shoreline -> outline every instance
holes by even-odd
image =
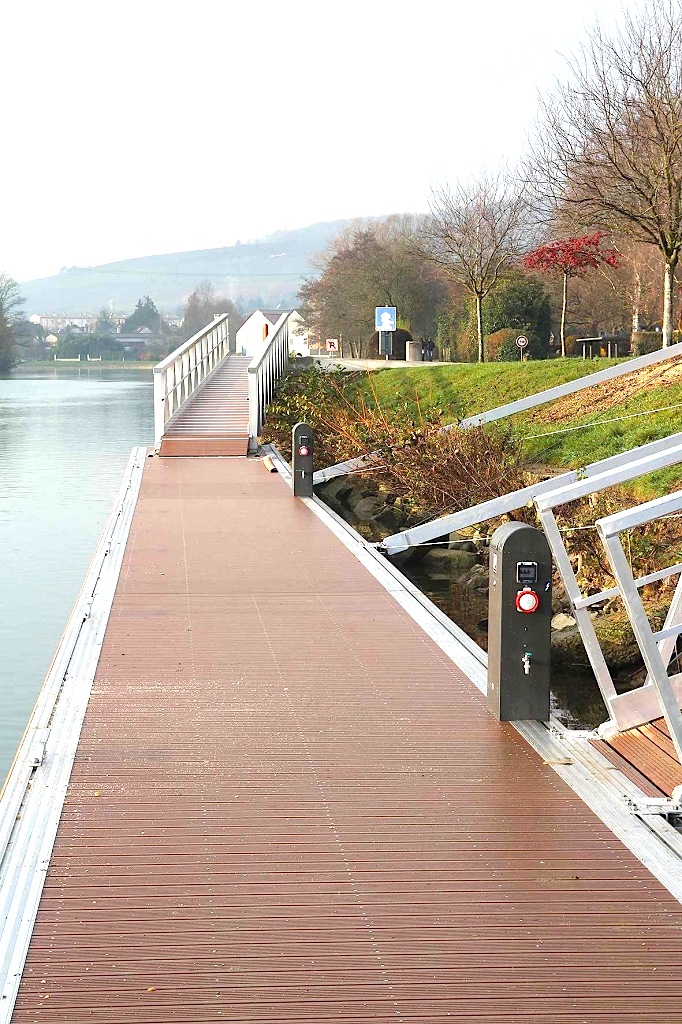
[[[25,370],[51,370],[63,368],[68,369],[114,369],[123,371],[136,370],[152,370],[157,362],[115,361],[110,362],[104,361],[53,361],[42,361],[26,362],[15,365],[7,372],[10,374]]]

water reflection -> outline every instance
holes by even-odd
[[[53,368],[46,371],[17,371],[0,379],[0,651],[0,777],[4,777],[69,614],[118,489],[131,447],[153,440],[152,377],[150,370],[107,371],[90,368]]]
[[[402,571],[426,596],[485,650],[488,642],[487,631],[488,601],[486,594],[469,588],[449,579],[437,577],[422,563],[404,566]],[[594,728],[606,720],[608,715],[595,678],[591,671],[583,672],[572,671],[570,675],[555,670],[552,674],[551,685],[551,712],[565,725],[573,729]]]

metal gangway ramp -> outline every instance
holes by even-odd
[[[254,357],[231,353],[228,314],[217,315],[211,324],[191,338],[154,367],[154,410],[155,448],[162,457],[207,457],[244,456],[258,447],[258,435],[275,385],[288,363],[288,318],[291,311],[284,311],[261,350]]]

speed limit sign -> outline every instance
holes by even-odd
[[[529,343],[528,337],[522,335],[516,338],[516,344],[520,349],[524,349]]]

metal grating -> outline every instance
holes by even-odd
[[[16,1023],[185,1024],[223,1021],[278,1022],[463,1021],[484,1024],[681,1020],[682,908],[511,728],[489,717],[481,695],[311,512],[253,460],[149,460],[15,1012]]]

